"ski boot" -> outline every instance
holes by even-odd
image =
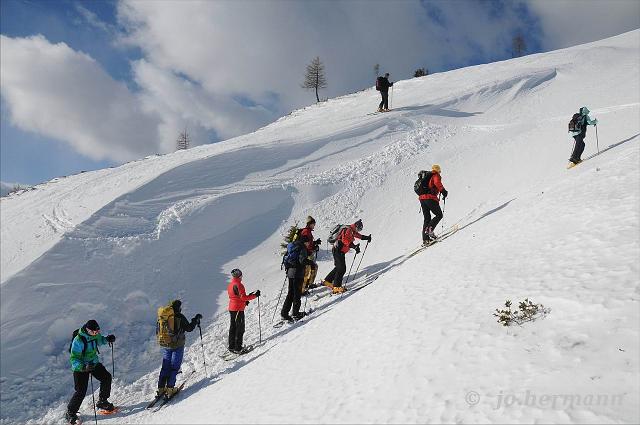
[[[325,281],[322,282],[322,285],[332,289],[333,288],[333,284],[330,282],[325,280]]]
[[[340,294],[344,293],[346,289],[343,287],[333,287],[333,294]]]
[[[285,321],[289,323],[291,323],[295,320],[292,317],[287,314],[288,315],[281,315],[281,320]]]
[[[169,399],[173,397],[178,391],[178,389],[174,387],[167,387],[165,388],[164,397],[167,399]]]
[[[434,230],[430,227],[429,226],[426,230],[426,235],[428,240],[431,241],[435,240],[437,238],[433,231]]]
[[[378,108],[377,112],[383,112],[384,110],[382,108]]]
[[[97,404],[96,402],[96,407],[101,410],[108,412],[111,412],[115,410],[115,406],[107,400],[105,399],[100,399]]]
[[[156,394],[156,398],[161,398],[165,393],[165,387],[161,387],[163,388],[158,388]]]
[[[300,312],[298,313],[293,315],[292,317],[294,321],[298,321],[302,319],[302,318],[306,316],[306,312]]]

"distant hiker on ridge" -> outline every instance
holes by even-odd
[[[383,76],[379,76],[376,81],[376,90],[380,91],[382,98],[378,108],[378,112],[385,112],[389,111],[388,100],[388,93],[389,87],[392,87],[394,83],[388,81],[389,73],[385,73],[384,78]]]
[[[591,120],[589,116],[590,110],[585,106],[580,109],[578,113],[574,114],[569,124],[569,133],[573,136],[575,143],[573,151],[569,159],[570,163],[568,169],[582,162],[581,156],[585,148],[584,138],[586,137],[587,125],[592,125],[596,126],[598,121],[595,119]]]
[[[228,308],[230,315],[230,324],[228,346],[229,351],[235,354],[244,354],[246,351],[243,345],[243,337],[245,330],[245,318],[244,311],[250,300],[252,300],[260,296],[260,289],[247,295],[245,288],[242,282],[242,274],[241,270],[236,268],[231,271],[232,278],[227,288],[229,299],[229,304]]]
[[[419,198],[424,218],[422,232],[423,245],[436,238],[434,231],[437,225],[443,217],[442,211],[439,205],[439,198],[438,196],[441,192],[443,200],[447,198],[448,193],[442,184],[440,173],[442,168],[437,164],[433,164],[432,171],[420,171],[418,174],[418,179],[414,185],[414,189]],[[434,218],[430,217],[433,212]]]
[[[340,231],[332,249],[334,261],[334,268],[325,278],[323,284],[328,287],[333,289],[333,294],[340,294],[346,290],[342,286],[342,282],[346,269],[346,264],[345,255],[353,248],[358,255],[360,251],[360,246],[353,243],[355,238],[363,240],[371,241],[371,235],[366,236],[359,233],[363,228],[362,219],[348,226],[344,226]]]
[[[181,312],[181,300],[176,299],[170,302],[168,305],[158,308],[158,316],[156,330],[157,341],[162,348],[162,366],[159,374],[156,398],[164,397],[169,400],[179,391],[175,386],[177,375],[182,365],[186,337],[184,332],[191,332],[200,324],[201,314],[197,314],[189,321]]]
[[[104,336],[100,334],[100,328],[96,320],[89,320],[86,324],[74,332],[72,341],[69,349],[71,366],[73,373],[74,387],[75,391],[68,404],[65,418],[71,424],[77,424],[81,423],[77,415],[79,409],[86,394],[91,373],[100,383],[99,401],[95,404],[97,408],[108,412],[115,410],[114,405],[108,401],[111,389],[112,376],[100,362],[98,355],[98,345],[103,345],[114,342],[116,338],[112,335]]]

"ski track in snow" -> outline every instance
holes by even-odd
[[[59,423],[73,388],[66,350],[71,331],[91,316],[108,332],[116,332],[116,373],[111,400],[123,409],[116,415],[98,418],[101,423],[382,422],[548,422],[611,423],[640,421],[639,286],[640,109],[637,59],[639,31],[573,48],[396,83],[394,112],[366,116],[379,95],[371,89],[297,111],[254,133],[226,142],[49,182],[32,191],[2,199],[2,422]],[[283,280],[279,269],[279,243],[289,226],[311,214],[319,222],[314,235],[323,239],[333,223],[349,223],[361,216],[373,240],[347,294],[307,301],[314,314],[299,323],[274,330],[271,320]],[[181,296],[187,317],[202,311],[206,377],[198,332],[188,334],[182,377],[196,370],[180,397],[157,413],[143,409],[154,392],[161,357],[153,336],[155,307]],[[241,267],[248,291],[261,288],[262,346],[232,362],[220,359],[228,333],[226,285],[230,268]],[[412,188],[416,172],[436,162],[443,166],[443,182],[450,192],[441,229],[458,224],[458,233],[412,257],[407,256],[418,244],[421,218]],[[566,135],[567,116],[584,103],[600,121],[598,154],[591,126],[583,163],[571,170],[563,169],[572,146]],[[509,298],[516,303],[526,297],[551,309],[545,318],[520,326],[502,328],[491,314]],[[575,404],[550,407],[539,402],[541,395],[620,395],[620,405]],[[245,343],[258,341],[256,301],[248,307]],[[332,268],[331,253],[320,251],[318,281]],[[583,80],[599,79],[588,95],[579,93]],[[80,411],[87,422],[93,414],[89,395]],[[304,390],[284,403],[282,396],[300,385]],[[248,404],[246,409],[230,410],[240,396]],[[102,349],[103,364],[110,370],[110,351]],[[514,397],[511,405],[500,404],[506,394]]]

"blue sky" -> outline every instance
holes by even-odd
[[[575,10],[575,2],[454,0],[309,2],[255,1],[251,2],[137,1],[2,0],[0,4],[3,80],[0,131],[0,180],[32,184],[59,176],[115,165],[147,154],[171,152],[178,129],[189,127],[195,144],[209,143],[251,131],[297,108],[313,102],[313,96],[300,89],[301,71],[310,59],[319,54],[327,69],[329,86],[321,96],[330,97],[372,86],[373,64],[378,63],[396,79],[409,78],[417,67],[426,66],[432,73],[510,58],[510,40],[517,31],[525,36],[529,54],[612,36],[638,27],[639,2],[617,0],[607,3],[597,0],[581,3],[580,29],[572,28],[555,17]]]

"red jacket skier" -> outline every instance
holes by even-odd
[[[444,200],[449,194],[442,184],[441,175],[441,167],[437,164],[432,165],[432,173],[430,178],[426,185],[426,189],[424,194],[419,195],[421,207],[424,217],[422,233],[423,244],[427,244],[431,240],[437,239],[433,231],[444,215],[439,205],[439,196],[441,193]],[[429,175],[426,171],[421,171],[418,178],[422,178]],[[435,216],[431,219],[431,213]]]
[[[254,299],[260,296],[260,291],[258,290],[253,293],[246,294],[245,288],[242,282],[242,271],[234,268],[231,272],[232,278],[228,286],[227,290],[229,297],[230,328],[229,333],[229,351],[238,354],[242,354],[245,352],[243,346],[243,336],[245,329],[245,323],[244,310],[249,301]]]
[[[346,271],[346,266],[345,255],[351,248],[355,249],[357,255],[360,251],[359,245],[356,245],[352,242],[357,238],[363,240],[371,241],[371,235],[366,236],[359,233],[363,228],[363,224],[361,220],[358,221],[349,226],[342,229],[333,247],[332,251],[334,259],[334,268],[325,278],[323,285],[333,288],[333,293],[341,293],[345,290],[342,286],[342,280]]]

